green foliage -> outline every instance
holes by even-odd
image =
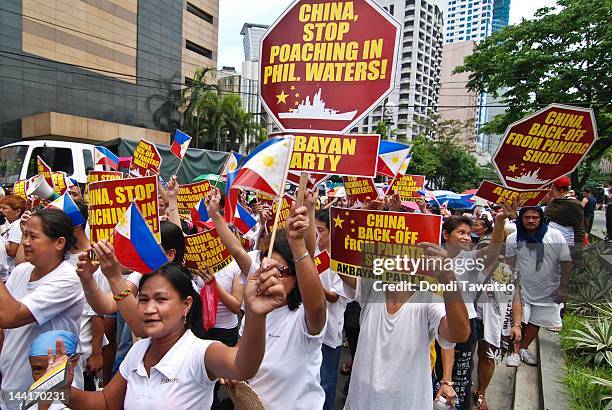
[[[381,135],[382,139],[386,139],[390,137],[395,137],[397,134],[397,129],[395,128],[390,129],[388,124],[384,121],[379,121],[376,123],[375,134]]]
[[[461,135],[469,124],[465,124],[455,120],[447,121],[439,121],[439,115],[432,115],[420,125],[424,125],[425,133],[414,138],[412,142],[412,159],[408,168],[408,172],[418,175],[425,175],[432,185],[442,189],[446,189],[457,192],[462,192],[467,189],[478,187],[482,178],[483,170],[476,162],[476,160],[462,145]],[[434,138],[427,137],[432,134]]]
[[[565,339],[575,342],[570,349],[574,350],[578,355],[583,357],[588,364],[593,364],[597,366],[605,365],[612,366],[612,319],[603,317],[605,318],[598,318],[593,324],[586,320],[582,324],[584,329],[574,329]]]
[[[612,144],[612,112],[610,103],[612,96],[610,77],[612,70],[612,36],[610,31],[612,15],[612,0],[557,0],[560,11],[553,8],[539,9],[534,20],[524,20],[519,24],[507,27],[495,33],[478,45],[471,56],[466,57],[464,65],[457,68],[455,72],[470,72],[469,90],[491,93],[497,96],[498,90],[504,90],[502,97],[508,108],[506,112],[493,118],[485,127],[486,132],[503,133],[509,124],[552,103],[561,103],[593,108],[595,112],[599,138],[580,168],[572,177],[572,184],[575,189],[581,189],[588,179],[598,158],[602,156]]]
[[[561,347],[565,352],[565,374],[563,382],[568,389],[568,395],[571,400],[571,408],[576,410],[593,409],[610,409],[610,403],[607,397],[612,395],[612,391],[609,384],[612,379],[612,366],[606,366],[593,367],[587,364],[586,360],[575,352],[573,349],[577,342],[573,340],[568,339],[568,336],[574,334],[575,330],[584,330],[584,318],[570,314],[566,314],[563,319],[563,328],[561,332]]]
[[[235,149],[242,141],[245,135],[257,134],[259,130],[253,119],[252,114],[244,111],[242,107],[242,102],[239,96],[235,94],[221,92],[216,85],[210,84],[208,78],[215,70],[208,68],[198,68],[194,76],[193,83],[183,91],[183,103],[184,109],[182,120],[184,131],[196,139],[196,146],[225,151]]]
[[[582,251],[581,265],[574,275],[571,282],[571,290],[567,307],[569,311],[575,312],[583,316],[601,316],[601,310],[609,305],[612,301],[612,277],[600,257],[605,248],[605,243],[587,245]]]

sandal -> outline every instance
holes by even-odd
[[[474,399],[475,409],[478,410],[488,410],[488,405],[484,393],[479,393],[476,391],[472,394],[474,394]]]

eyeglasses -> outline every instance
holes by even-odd
[[[279,264],[275,267],[279,273],[281,278],[286,277],[293,276],[291,271],[288,266],[283,265]]]

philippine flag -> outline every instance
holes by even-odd
[[[226,176],[229,172],[232,172],[237,170],[239,165],[243,158],[243,156],[233,151],[231,151],[226,162],[220,175],[222,176]]]
[[[411,160],[412,156],[413,155],[408,155],[408,156],[404,161],[398,172],[398,176],[404,176],[407,174],[407,170]]]
[[[136,204],[132,203],[121,218],[115,228],[113,236],[113,246],[116,257],[120,264],[139,273],[147,274],[159,268],[168,262],[168,257],[150,229]]]
[[[256,191],[275,196],[282,196],[284,192],[288,166],[293,152],[294,136],[289,136],[282,138],[273,138],[259,145],[244,161],[240,168],[231,188],[239,188]]]
[[[388,141],[381,141],[379,147],[377,169],[377,174],[394,178],[398,173],[404,162],[410,153],[411,149],[411,146],[399,143]]]
[[[190,212],[193,223],[197,226],[209,228],[209,229],[214,227],[206,209],[204,199],[200,199],[196,207],[191,209]]]
[[[119,159],[117,155],[116,155],[107,148],[103,146],[95,146],[94,153],[94,165],[105,165],[109,167],[114,170],[118,170],[119,166]]]
[[[227,223],[232,223],[234,214],[236,207],[238,203],[240,191],[239,189],[233,189],[233,184],[237,174],[239,170],[228,172],[227,176],[226,187],[226,196],[224,210],[224,218]]]
[[[170,150],[173,154],[181,160],[183,159],[188,148],[192,138],[186,134],[181,131],[177,129],[175,133],[174,139],[172,144]]]
[[[243,235],[247,234],[257,223],[257,220],[243,207],[238,203],[236,207],[235,213],[233,219],[233,224],[236,229]]]
[[[76,227],[87,223],[76,204],[68,192],[67,192],[52,202],[48,204],[46,208],[53,208],[61,210],[67,214],[73,222],[73,226]]]

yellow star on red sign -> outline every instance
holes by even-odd
[[[342,229],[342,224],[344,221],[338,215],[337,217],[333,219],[334,223],[334,228],[339,227]]]
[[[295,90],[296,87],[295,86],[291,86],[290,88],[292,91]]]
[[[517,166],[513,164],[514,165],[509,166],[508,170],[511,172],[515,172],[517,168]]]
[[[277,104],[280,104],[281,102],[286,104],[286,99],[289,95],[284,93],[284,89],[283,91],[282,89],[281,94],[277,95],[276,96],[278,100]]]

